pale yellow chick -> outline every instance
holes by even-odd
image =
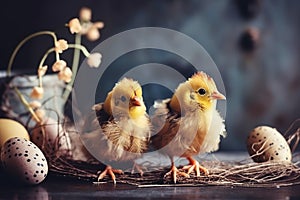
[[[97,152],[97,158],[104,162],[109,162],[114,161],[118,162],[129,161],[133,161],[140,156],[146,150],[150,135],[150,125],[149,118],[146,112],[146,108],[143,101],[142,93],[142,89],[138,82],[128,78],[124,78],[118,82],[106,98],[105,102],[94,105],[93,109],[96,111],[97,118],[87,120],[84,130],[83,140],[90,142],[85,142],[89,151]],[[115,170],[108,164],[106,168],[98,177],[98,181],[104,178],[108,173],[116,184],[116,179],[114,173],[123,173],[122,170]]]
[[[156,101],[154,105],[154,111],[151,117],[152,124],[154,131],[151,141],[152,145],[161,153],[167,155],[171,160],[171,170],[165,175],[171,175],[175,184],[178,176],[177,175],[188,177],[191,172],[195,171],[196,176],[200,176],[200,172],[207,174],[209,173],[207,169],[200,165],[192,156],[198,155],[199,153],[203,153],[215,151],[219,149],[220,136],[225,136],[225,126],[221,117],[216,109],[216,103],[218,99],[225,99],[225,96],[218,91],[213,79],[203,72],[199,72],[195,74],[185,82],[180,84],[176,90],[172,98],[160,101]],[[183,170],[187,170],[187,173],[178,170],[174,163],[174,156],[184,157],[189,161],[189,165],[183,167]]]

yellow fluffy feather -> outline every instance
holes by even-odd
[[[201,166],[192,156],[202,153],[214,151],[219,148],[220,136],[225,136],[225,126],[221,117],[216,109],[216,101],[219,99],[225,99],[225,96],[219,92],[213,79],[203,72],[199,72],[195,74],[185,82],[179,85],[171,99],[155,102],[154,107],[154,112],[151,119],[155,135],[151,139],[152,145],[162,153],[170,157],[172,165],[171,171],[166,174],[173,176],[173,180],[176,184],[177,175],[188,177],[191,172],[194,171],[198,177],[201,171],[208,175],[208,170]],[[177,156],[187,158],[190,164],[182,168],[188,171],[187,173],[179,171],[174,164],[173,157]]]
[[[138,82],[128,78],[124,78],[115,85],[111,92],[109,92],[104,102],[93,106],[93,110],[96,112],[97,118],[91,119],[87,119],[84,128],[85,133],[82,137],[90,151],[97,152],[97,158],[103,161],[133,161],[141,155],[146,150],[150,134],[150,125],[149,118],[146,112],[146,108],[143,101],[142,93],[142,89]],[[106,169],[100,174],[98,180],[102,179],[108,172],[111,176],[115,183],[114,173],[121,173],[121,170],[114,170],[108,165]]]

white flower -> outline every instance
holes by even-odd
[[[104,23],[99,21],[100,22],[97,22],[93,23],[89,21],[89,22],[84,23],[82,24],[82,28],[80,34],[85,35],[86,35],[87,39],[91,41],[94,41],[100,38],[100,34],[99,29],[102,29],[104,27]]]
[[[65,50],[68,49],[68,44],[66,40],[62,39],[58,40],[55,44],[55,51],[59,53],[61,53]]]
[[[58,77],[59,79],[64,81],[64,82],[68,83],[70,82],[72,78],[72,74],[73,74],[70,68],[68,67],[66,67],[58,73]]]
[[[79,33],[82,29],[80,22],[78,18],[74,18],[70,20],[68,24],[70,32],[73,34],[75,33]]]
[[[99,53],[92,53],[92,55],[91,53],[87,59],[87,64],[91,67],[98,68],[101,62],[102,55]]]
[[[53,72],[57,72],[63,70],[67,65],[67,63],[63,60],[59,60],[55,62],[52,66],[52,70]]]

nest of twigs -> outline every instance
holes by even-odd
[[[194,173],[190,174],[190,178],[178,177],[176,185],[174,184],[172,178],[164,175],[170,170],[170,167],[157,162],[157,160],[149,158],[143,159],[140,164],[143,168],[144,173],[142,177],[139,173],[126,172],[121,175],[116,175],[117,183],[123,183],[133,185],[139,187],[174,186],[230,186],[253,187],[280,187],[300,184],[300,162],[296,153],[292,162],[276,162],[272,161],[260,163],[254,163],[250,157],[245,160],[237,162],[231,161],[222,161],[215,159],[210,159],[200,163],[209,170],[209,175],[202,174],[197,178]],[[83,180],[99,184],[100,183],[111,183],[113,182],[109,176],[107,176],[99,182],[97,182],[98,175],[105,167],[105,165],[98,161],[90,158],[85,161],[62,157],[52,156],[47,156],[49,161],[50,173],[53,175]],[[291,135],[299,138],[299,129],[297,129],[295,133]],[[294,143],[294,147],[298,145],[298,140]],[[178,165],[182,165],[183,163],[178,162]]]
[[[247,163],[222,162],[218,161],[206,161],[201,164],[210,171],[210,175],[201,175],[197,178],[193,172],[189,178],[179,177],[176,184],[174,184],[170,177],[164,175],[169,171],[169,167],[147,168],[142,177],[139,173],[126,172],[122,175],[117,175],[117,183],[123,183],[133,185],[139,187],[175,186],[231,186],[254,187],[279,187],[300,184],[300,169],[297,164],[289,163],[268,162],[262,163],[255,163],[251,162]],[[99,174],[100,170],[104,168],[103,164],[97,161],[76,161],[71,159],[57,158],[50,161],[50,171],[53,175],[89,181],[97,184],[104,183],[112,183],[112,180],[108,177],[104,178],[101,182],[97,182],[97,178]]]

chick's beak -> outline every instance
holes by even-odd
[[[225,100],[226,98],[224,95],[217,91],[214,91],[210,96],[211,99]]]
[[[135,96],[135,97],[130,98],[130,104],[134,106],[141,106],[141,99]]]

